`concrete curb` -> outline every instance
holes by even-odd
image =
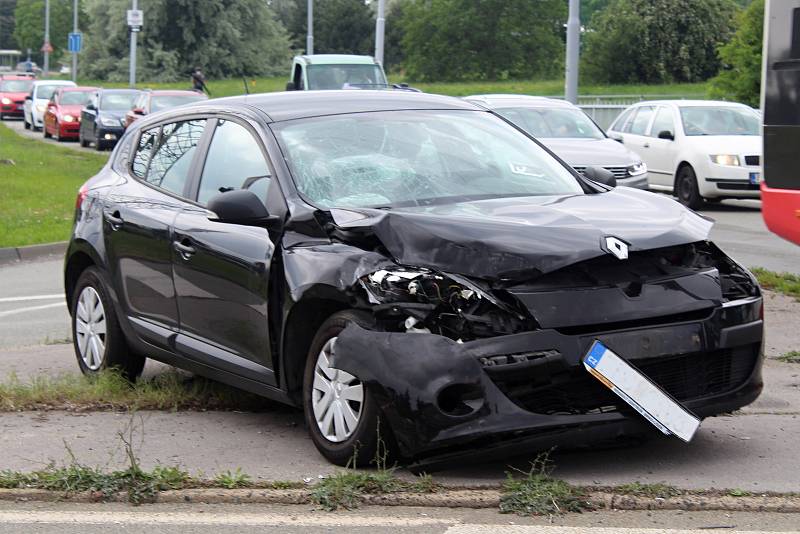
[[[738,497],[710,494],[690,494],[667,498],[656,498],[618,494],[610,492],[592,492],[587,495],[587,502],[599,509],[622,510],[663,510],[800,513],[800,496],[787,496],[771,495]],[[156,500],[160,503],[253,504],[312,504],[309,489],[205,489],[170,490],[159,493]],[[396,506],[412,506],[486,509],[499,507],[501,493],[499,489],[443,489],[433,493],[399,493],[376,495],[364,495],[361,500],[363,505]],[[0,489],[0,501],[76,502],[81,503],[103,501],[102,496],[87,492],[68,494],[63,492],[33,489]],[[107,500],[118,502],[127,502],[126,494],[118,494]]]
[[[64,255],[67,249],[68,241],[18,247],[0,248],[0,265],[19,262],[20,261],[27,261],[55,255]]]

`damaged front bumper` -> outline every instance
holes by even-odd
[[[594,339],[599,339],[701,418],[732,411],[752,402],[762,390],[763,328],[761,297],[750,297],[717,306],[686,321],[576,334],[551,328],[460,343],[435,334],[377,332],[350,325],[339,335],[331,365],[356,375],[366,384],[388,422],[402,457],[426,464],[477,450],[511,453],[567,445],[573,446],[648,431],[648,423],[584,370],[581,361]]]

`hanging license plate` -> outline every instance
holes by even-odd
[[[645,376],[619,356],[606,347],[602,342],[595,340],[582,362],[588,371],[663,433],[667,435],[674,435],[686,442],[690,441],[700,425],[700,420]]]

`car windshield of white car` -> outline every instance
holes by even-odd
[[[536,143],[495,116],[484,112],[454,111],[400,111],[348,114],[289,121],[274,126],[297,188],[306,199],[318,207],[393,207],[420,206],[505,197],[584,194],[584,190],[577,178]]]
[[[380,68],[376,65],[364,64],[354,64],[350,65],[311,65],[307,67],[309,90],[325,90],[342,89],[346,87],[365,88],[385,87],[387,83]]]
[[[689,136],[720,135],[760,135],[759,116],[752,110],[743,106],[686,106],[680,108],[681,117],[685,134]]]
[[[603,139],[605,135],[582,111],[571,109],[553,109],[517,107],[497,108],[496,112],[522,129],[532,136],[538,138],[576,138]]]
[[[60,87],[56,85],[44,85],[38,87],[36,93],[36,99],[50,99],[55,91]]]

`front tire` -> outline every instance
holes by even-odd
[[[26,130],[30,130],[31,126],[30,124],[25,117],[23,117],[24,125],[24,129]]]
[[[52,135],[48,132],[47,127],[48,126],[44,125],[42,130],[43,132],[43,137],[46,139],[48,139],[52,137]]]
[[[328,361],[334,351],[337,337],[347,326],[354,323],[365,328],[375,328],[366,315],[352,311],[337,312],[324,322],[313,339],[307,357],[303,387],[303,400],[306,423],[313,442],[321,454],[333,463],[342,466],[362,467],[367,465],[375,459],[380,447],[378,409],[370,393],[357,377],[329,366]]]
[[[703,204],[703,198],[700,194],[695,173],[691,166],[686,165],[679,170],[676,182],[676,194],[680,203],[694,210],[700,209]]]
[[[125,378],[134,381],[141,373],[145,363],[145,357],[134,353],[129,350],[107,290],[98,270],[90,266],[79,277],[71,303],[73,343],[80,370],[84,375],[94,376],[106,369],[116,368]]]

